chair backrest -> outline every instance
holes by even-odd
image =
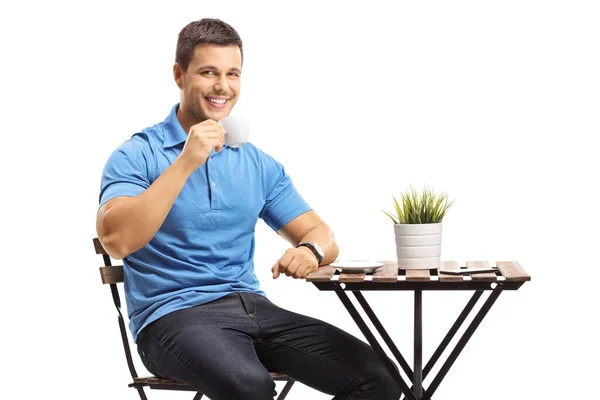
[[[113,284],[122,283],[124,279],[123,270],[123,265],[113,266],[112,265],[110,257],[105,250],[100,242],[98,238],[94,238],[93,241],[96,254],[102,254],[105,266],[100,267],[100,272],[103,285],[104,284]]]
[[[112,295],[114,304],[118,312],[118,319],[120,331],[128,366],[133,379],[138,377],[132,358],[128,338],[128,334],[125,325],[124,319],[121,310],[121,303],[120,296],[118,291],[117,284],[124,282],[124,274],[122,265],[113,266],[110,257],[103,247],[98,238],[94,238],[93,241],[96,254],[101,254],[103,257],[104,265],[99,267],[102,283],[110,285]]]

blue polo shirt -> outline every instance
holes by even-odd
[[[224,147],[220,154],[213,151],[205,163],[191,174],[160,229],[148,244],[124,259],[124,286],[131,333],[136,341],[139,333],[147,324],[173,311],[207,303],[233,292],[251,292],[263,295],[254,271],[255,226],[261,217],[275,232],[296,217],[311,209],[296,190],[281,164],[249,142],[240,148]],[[111,154],[104,169],[101,182],[100,206],[117,196],[135,196],[145,191],[180,154],[187,137],[176,116],[177,104],[165,120],[134,135]]]

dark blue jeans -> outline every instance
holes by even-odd
[[[170,313],[145,327],[137,339],[138,350],[145,366],[152,374],[185,382],[213,400],[272,400],[275,386],[269,372],[282,372],[310,387],[333,396],[335,400],[367,399],[386,400],[398,400],[402,392],[374,351],[369,345],[336,327],[319,320],[285,310],[273,304],[264,296],[248,293],[233,293],[215,301],[199,306]]]

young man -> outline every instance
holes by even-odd
[[[272,267],[274,279],[283,274],[296,278],[304,278],[321,264],[329,263],[337,257],[338,249],[331,230],[298,194],[281,164],[249,143],[235,149],[224,144],[224,130],[217,122],[228,115],[239,97],[243,54],[242,42],[234,28],[219,20],[205,19],[188,24],[179,34],[173,74],[180,91],[180,100],[163,122],[142,131],[121,145],[110,157],[103,172],[97,226],[98,236],[111,257],[124,259],[126,296],[131,331],[144,364],[154,374],[185,382],[214,400],[272,399],[275,386],[268,371],[282,372],[311,387],[341,399],[399,399],[400,390],[370,346],[332,325],[279,308],[266,298],[254,273],[254,229],[259,217],[293,245]]]

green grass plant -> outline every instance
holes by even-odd
[[[435,193],[433,189],[426,186],[420,193],[412,187],[401,194],[401,201],[399,202],[395,196],[393,196],[395,215],[387,212],[383,211],[395,224],[417,224],[440,223],[453,203],[453,201],[449,201],[446,193],[439,194]]]

